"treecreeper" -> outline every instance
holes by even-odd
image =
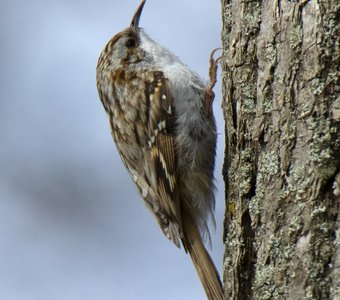
[[[178,247],[182,246],[190,256],[209,300],[223,300],[223,290],[218,272],[203,242],[204,237],[210,239],[208,224],[210,219],[214,222],[213,214],[215,204],[214,189],[214,171],[217,133],[212,107],[214,97],[213,88],[216,82],[216,72],[219,59],[214,59],[215,49],[210,56],[209,82],[203,80],[178,59],[174,54],[151,39],[143,29],[138,26],[145,1],[143,0],[135,12],[129,27],[114,35],[101,52],[97,66],[97,90],[109,120],[112,136],[122,160],[146,205],[157,221],[165,236]]]

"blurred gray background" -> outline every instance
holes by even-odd
[[[0,0],[0,137],[0,299],[67,299],[155,299],[170,300],[205,299],[204,293],[188,255],[179,250],[166,239],[138,196],[135,188],[121,162],[111,138],[106,115],[98,98],[95,83],[95,67],[100,51],[113,34],[128,26],[139,0],[120,1],[114,0],[57,1],[39,0]],[[207,77],[209,55],[212,49],[220,46],[220,1],[185,1],[181,0],[163,1],[147,0],[140,24],[155,40],[169,48],[203,77]],[[224,210],[223,183],[220,175],[223,157],[223,124],[220,106],[220,81],[216,89],[215,109],[219,133],[216,175],[218,188],[216,213],[217,229],[213,232],[213,257],[221,273],[223,256],[222,229]]]

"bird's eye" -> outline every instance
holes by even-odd
[[[126,47],[129,48],[134,48],[136,46],[136,42],[135,40],[130,38],[130,39],[127,40],[125,44]]]

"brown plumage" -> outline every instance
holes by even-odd
[[[213,176],[216,141],[216,128],[212,110],[212,103],[214,96],[212,89],[216,81],[217,60],[211,58],[210,87],[183,64],[173,54],[150,39],[138,25],[143,6],[146,1],[142,1],[133,18],[130,27],[115,35],[108,43],[101,53],[97,67],[97,84],[99,95],[109,119],[112,135],[122,159],[147,206],[158,222],[165,235],[178,247],[182,244],[191,257],[209,300],[221,300],[223,292],[218,273],[202,241],[202,234],[209,234],[207,226],[208,219],[212,214],[214,207],[214,189]]]

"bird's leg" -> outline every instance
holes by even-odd
[[[204,98],[203,108],[204,112],[207,116],[211,116],[212,114],[212,108],[213,102],[215,95],[213,91],[213,89],[217,81],[217,73],[218,63],[220,60],[222,56],[221,56],[216,59],[214,59],[214,55],[216,51],[220,50],[222,48],[217,48],[212,51],[212,52],[210,56],[210,60],[209,75],[210,82],[208,86],[205,91]]]

